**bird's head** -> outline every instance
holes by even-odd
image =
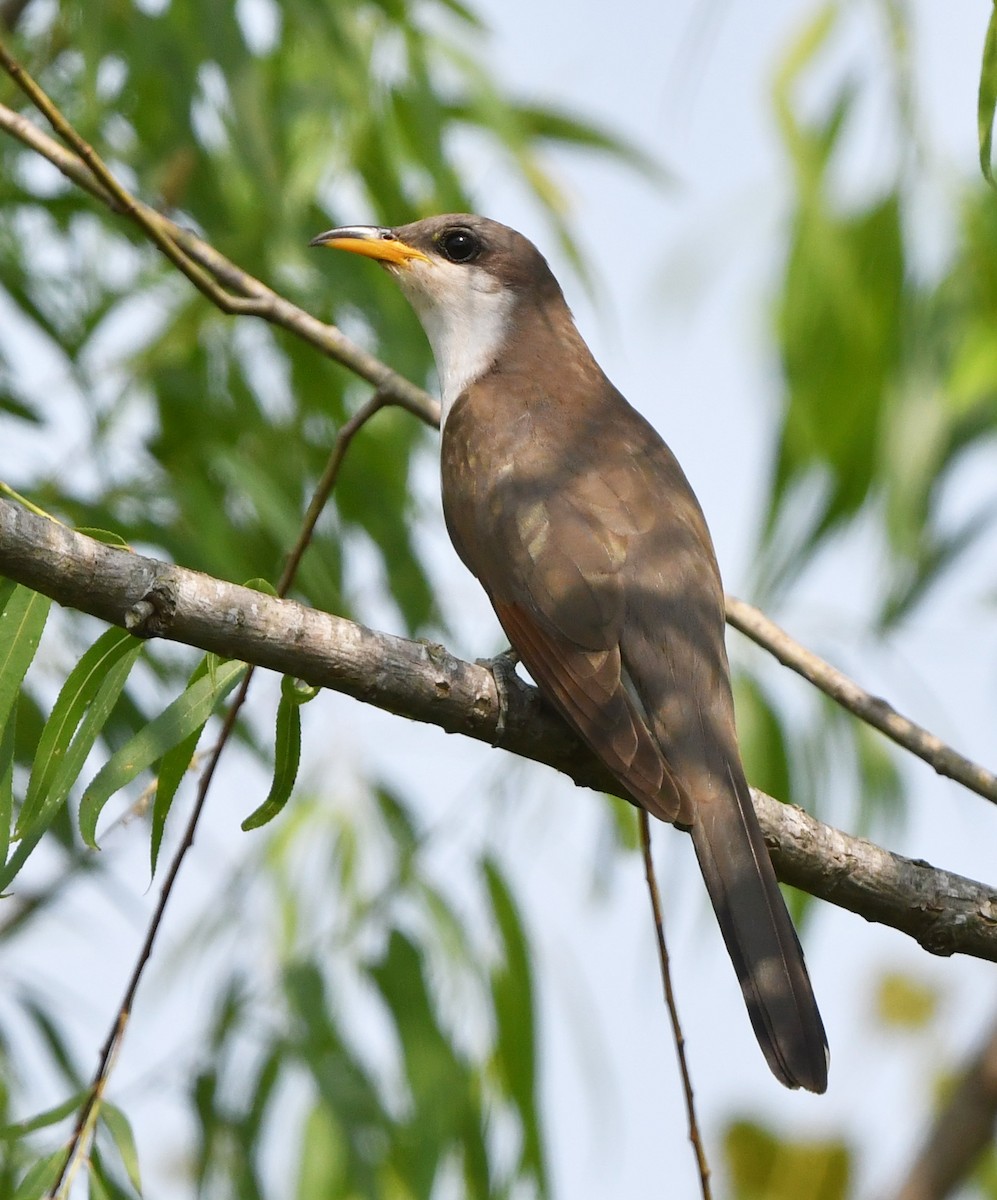
[[[383,265],[396,279],[419,318],[432,345],[440,378],[444,416],[463,389],[493,365],[521,308],[552,299],[563,304],[562,294],[543,256],[523,235],[500,223],[472,214],[447,214],[392,228],[373,226],[348,226],[327,231],[312,240],[311,245],[341,249],[371,258]]]

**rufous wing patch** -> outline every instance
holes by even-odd
[[[691,801],[669,767],[653,735],[627,695],[621,679],[620,649],[585,650],[543,627],[522,604],[497,602],[494,607],[507,636],[546,697],[642,806],[664,821],[690,823],[695,818]]]

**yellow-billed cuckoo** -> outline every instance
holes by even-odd
[[[434,350],[442,394],[442,494],[446,522],[457,553],[485,588],[507,637],[544,695],[648,813],[688,829],[759,1043],[774,1074],[787,1086],[825,1091],[828,1047],[801,950],[758,825],[738,752],[724,633],[724,596],[709,532],[694,493],[668,446],[607,379],[578,332],[558,284],[540,252],[524,236],[494,221],[471,215],[446,215],[392,228],[357,226],[330,230],[312,241],[374,258],[390,270],[413,306]]]

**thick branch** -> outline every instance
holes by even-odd
[[[457,659],[443,648],[372,631],[347,620],[99,543],[0,499],[0,572],[67,605],[146,636],[160,636],[266,667],[344,693],[382,709],[490,743],[563,772],[580,785],[619,794],[619,784],[526,684],[505,688],[507,707],[502,735],[498,735],[498,692],[489,669]],[[892,853],[820,823],[802,811],[755,792],[756,805],[780,878],[835,904],[909,934],[934,954],[964,953],[997,962],[997,890]]]
[[[205,289],[208,296],[226,312],[249,312],[289,331],[375,385],[383,396],[432,425],[439,424],[439,405],[427,393],[348,340],[336,327],[324,324],[234,264],[206,242],[124,191],[31,79],[0,47],[0,59],[12,70],[72,144],[79,142],[92,161],[89,166],[79,154],[67,149],[20,114],[0,104],[0,127],[53,164],[68,178],[112,210],[130,216],[162,249],[166,243],[198,269],[222,286],[222,290]],[[934,767],[936,771],[997,803],[997,775],[973,762],[869,692],[798,643],[757,609],[731,596],[727,597],[727,621],[844,707]],[[251,310],[239,306],[242,301],[252,302]]]

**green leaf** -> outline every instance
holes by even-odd
[[[89,1200],[138,1200],[137,1193],[124,1185],[109,1168],[100,1142],[94,1141],[90,1147],[87,1180],[90,1191]]]
[[[93,1154],[91,1158],[90,1169],[88,1173],[89,1200],[120,1200],[119,1196],[113,1195],[107,1185],[108,1181],[104,1177],[102,1169],[102,1162],[97,1154]]]
[[[83,656],[67,678],[41,734],[23,806],[19,815],[16,832],[18,837],[29,838],[43,831],[67,796],[122,690],[128,675],[143,646],[143,642],[117,627],[105,631]]]
[[[111,796],[129,783],[141,772],[203,725],[220,701],[231,691],[246,669],[244,663],[229,661],[219,665],[214,677],[207,675],[189,687],[160,714],[139,731],[107,761],[84,792],[80,810],[80,832],[86,843],[96,849],[95,834],[96,824],[103,807]]]
[[[5,862],[8,854],[13,820],[14,801],[13,790],[13,773],[16,739],[16,727],[17,707],[16,702],[0,735],[0,862]]]
[[[492,972],[492,987],[497,1025],[496,1064],[503,1077],[510,1097],[518,1113],[522,1129],[521,1163],[523,1168],[531,1172],[543,1194],[547,1193],[545,1157],[536,1099],[535,1003],[528,941],[518,908],[505,880],[494,862],[488,860],[483,865],[494,919],[498,927],[504,954],[503,964]]]
[[[51,604],[51,599],[4,579],[0,588],[0,728],[5,727],[24,678],[37,650]]]
[[[300,706],[315,694],[304,697],[297,694],[293,677],[285,676],[282,681],[281,692],[276,718],[274,773],[270,791],[265,801],[242,822],[241,829],[248,831],[261,827],[273,819],[281,812],[292,792],[300,764],[301,738]]]
[[[980,154],[980,164],[983,176],[991,185],[995,186],[992,159],[992,143],[994,118],[997,107],[997,5],[991,13],[984,44],[978,98],[978,130]]]
[[[125,549],[129,549],[129,543],[118,532],[89,527],[79,527],[74,531],[107,545]]]
[[[790,765],[786,734],[779,712],[756,677],[739,672],[734,678],[734,686],[739,743],[747,776],[752,785],[785,802],[790,801],[792,796]]]
[[[192,762],[201,736],[206,724],[206,720],[161,758],[157,773],[156,790],[152,813],[150,848],[150,871],[153,876],[156,870],[167,818],[177,791]]]
[[[0,892],[6,889],[18,873],[58,813],[123,690],[128,675],[144,644],[120,630],[108,630],[87,652],[71,673],[39,738],[35,763],[18,823],[20,842],[0,871]]]
[[[131,1126],[123,1111],[114,1105],[105,1101],[101,1104],[100,1119],[108,1128],[129,1179],[137,1192],[141,1193],[141,1182],[137,1148]]]
[[[58,1123],[74,1113],[87,1097],[88,1091],[84,1089],[56,1106],[23,1121],[0,1128],[0,1141],[15,1141],[39,1130]]]
[[[427,985],[425,965],[416,945],[396,929],[390,938],[386,955],[370,973],[390,1010],[402,1048],[407,1083],[414,1109],[406,1130],[404,1163],[408,1184],[416,1195],[428,1194],[442,1157],[449,1145],[461,1148],[466,1196],[490,1196],[488,1159],[477,1081],[470,1066],[457,1051],[442,1028]]]
[[[318,1104],[309,1111],[301,1127],[297,1175],[296,1200],[336,1200],[350,1196],[352,1191],[345,1173],[346,1157],[340,1126],[326,1105]]]
[[[51,1063],[74,1092],[79,1092],[85,1085],[83,1073],[73,1058],[69,1035],[49,1007],[49,998],[36,999],[31,993],[21,997],[21,1008],[33,1027],[33,1033],[46,1051]]]
[[[14,581],[0,575],[0,613],[1,615],[19,585]]]
[[[943,997],[938,987],[917,977],[896,971],[883,972],[876,984],[874,998],[875,1016],[883,1027],[912,1032],[921,1032],[928,1028],[937,1018]]]
[[[650,155],[617,135],[563,112],[526,105],[515,109],[529,136],[595,151],[617,159],[656,184],[674,182],[672,174]]]
[[[253,577],[244,584],[246,588],[260,592],[274,598],[278,598],[278,594],[272,583],[268,580],[262,577]]]
[[[845,1200],[850,1194],[851,1154],[841,1141],[798,1140],[784,1139],[754,1121],[741,1120],[732,1123],[724,1135],[724,1148],[732,1190],[731,1200],[798,1200],[802,1195],[811,1200]]]
[[[206,720],[184,739],[164,754],[158,765],[155,800],[153,805],[150,848],[150,858],[151,874],[155,874],[167,817],[180,784],[191,765],[197,746],[206,724]],[[210,673],[212,656],[206,655],[197,665],[188,680],[187,688]]]
[[[14,1194],[12,1200],[39,1200],[48,1193],[58,1178],[67,1152],[61,1149],[39,1160],[27,1173]]]
[[[347,1046],[332,1019],[335,1008],[330,1002],[322,977],[312,962],[297,963],[285,973],[284,984],[292,1020],[292,1045],[304,1068],[311,1076],[327,1110],[340,1124],[346,1163],[344,1173],[353,1187],[352,1196],[378,1196],[374,1171],[392,1131],[392,1123],[367,1072]]]

